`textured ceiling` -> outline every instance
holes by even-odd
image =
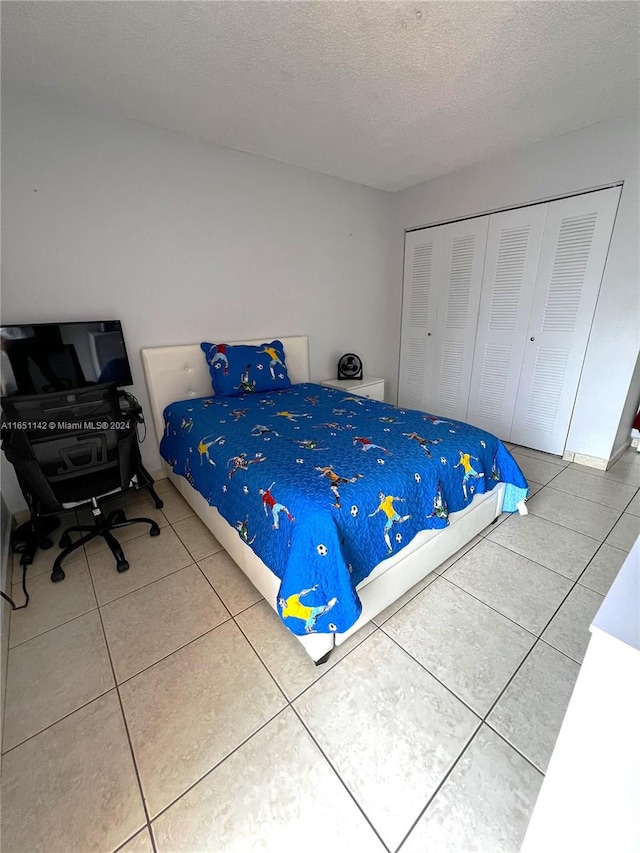
[[[387,190],[403,188],[474,162],[638,109],[639,2],[541,2],[335,2],[331,0],[296,2],[37,2],[2,2],[2,84],[55,95],[215,143]]]

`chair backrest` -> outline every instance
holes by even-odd
[[[113,490],[127,488],[136,472],[137,462],[135,422],[124,425],[115,384],[91,386],[77,390],[37,395],[6,397],[2,399],[2,409],[10,429],[5,432],[4,450],[8,460],[14,465],[21,486],[48,511],[59,511],[65,503],[87,501]]]

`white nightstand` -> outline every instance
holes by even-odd
[[[331,379],[322,381],[320,385],[331,387],[343,391],[347,394],[361,396],[380,401],[384,401],[385,380],[380,378],[364,376],[362,380],[345,380]]]

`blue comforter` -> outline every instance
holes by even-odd
[[[229,398],[210,397],[173,403],[164,412],[166,426],[160,448],[163,458],[236,528],[238,534],[281,580],[278,608],[284,622],[294,634],[344,632],[356,621],[362,609],[355,588],[383,560],[394,555],[421,530],[446,527],[449,513],[465,508],[476,494],[488,492],[500,481],[507,483],[504,509],[512,512],[527,493],[527,483],[513,458],[497,437],[467,424],[389,405],[307,382],[278,392]]]

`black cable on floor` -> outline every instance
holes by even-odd
[[[11,606],[12,610],[17,610],[26,608],[29,602],[29,595],[27,591],[26,584],[26,574],[28,566],[27,564],[23,564],[22,588],[25,596],[25,601],[23,605],[17,606],[13,600],[6,594],[0,590],[0,596],[6,600]]]

